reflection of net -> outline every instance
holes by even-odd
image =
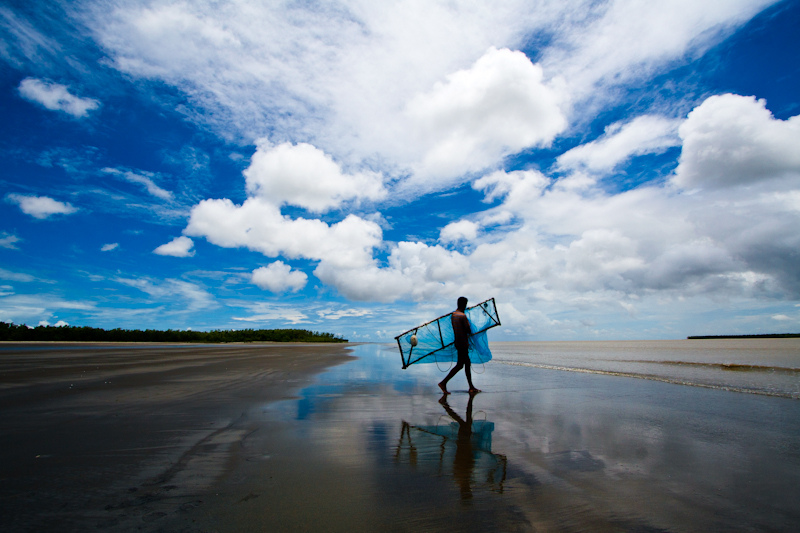
[[[408,464],[418,470],[430,470],[432,475],[439,475],[443,473],[456,477],[454,469],[458,468],[458,446],[465,445],[458,440],[458,423],[453,423],[434,426],[415,426],[403,421],[400,438],[395,451],[395,463]],[[472,433],[469,439],[469,451],[471,456],[469,477],[472,489],[486,489],[496,492],[503,492],[503,487],[506,476],[507,460],[505,456],[491,452],[491,438],[495,424],[485,421],[472,421]]]
[[[396,337],[403,362],[403,369],[414,363],[431,363],[436,362],[438,366],[446,363],[453,364],[457,359],[457,352],[454,346],[454,336],[451,320],[451,313],[404,333]],[[469,357],[472,364],[479,364],[487,362],[491,359],[492,355],[489,349],[486,331],[492,327],[499,326],[500,321],[493,298],[465,310],[473,334],[470,338]],[[417,346],[412,345],[411,336],[416,336]]]

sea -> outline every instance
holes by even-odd
[[[704,339],[625,341],[490,342],[494,363],[573,372],[580,372],[646,379],[675,384],[787,398],[800,399],[800,338],[739,338],[735,339]]]

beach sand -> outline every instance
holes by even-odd
[[[176,345],[160,346],[48,344],[44,345],[4,345],[0,357],[0,507],[1,531],[114,531],[159,530],[161,520],[199,506],[230,465],[237,443],[254,430],[249,418],[270,401],[288,398],[324,368],[349,360],[345,345],[309,344],[224,345],[216,346]]]
[[[434,365],[414,365],[403,372],[395,345],[198,347],[130,349],[96,348],[79,352],[52,350],[38,354],[3,354],[0,422],[4,457],[0,495],[3,531],[179,531],[183,532],[318,531],[795,531],[800,521],[800,405],[798,401],[623,377],[577,373],[488,363],[473,379],[484,391],[470,399],[461,374],[450,383],[453,394],[443,401],[435,385],[443,372]],[[23,368],[39,357],[34,369]]]

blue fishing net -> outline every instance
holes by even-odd
[[[403,369],[414,363],[449,363],[457,361],[457,351],[454,345],[454,336],[451,320],[451,313],[406,332],[396,337],[403,361]],[[469,352],[470,361],[475,364],[484,363],[492,359],[492,355],[488,345],[487,329],[501,325],[493,298],[474,306],[466,309],[465,313],[468,319],[472,333],[470,337]]]

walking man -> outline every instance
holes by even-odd
[[[451,314],[451,320],[455,338],[454,345],[457,351],[457,364],[442,381],[438,384],[445,395],[449,394],[446,387],[447,383],[464,367],[466,377],[469,387],[469,393],[474,394],[482,391],[474,387],[471,378],[471,363],[469,357],[469,339],[471,332],[470,325],[465,313],[466,307],[468,302],[467,298],[462,296],[457,299],[457,310]]]

